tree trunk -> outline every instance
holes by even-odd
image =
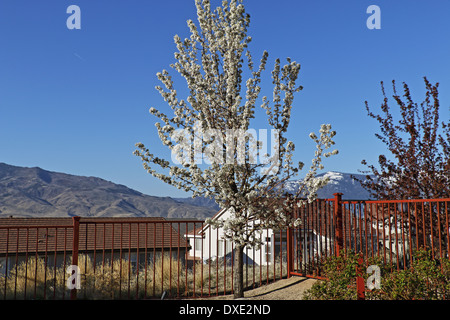
[[[234,285],[234,299],[241,298],[245,297],[244,296],[243,273],[243,258],[244,246],[237,246],[236,245],[234,254],[235,254]]]

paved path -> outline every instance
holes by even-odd
[[[250,290],[244,292],[244,299],[251,300],[301,300],[305,291],[311,287],[317,280],[308,278],[300,277],[290,277],[292,278],[279,280],[273,283],[266,285],[264,285],[258,288]],[[221,300],[232,300],[234,296],[230,295],[221,296],[210,298],[208,299]]]

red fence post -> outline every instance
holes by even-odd
[[[363,263],[364,261],[362,253],[360,253],[360,256],[358,260],[357,273],[356,281],[357,291],[357,300],[365,300],[365,287],[364,278],[362,277],[363,267]]]
[[[336,237],[335,246],[335,255],[338,257],[343,248],[343,239],[342,208],[341,204],[342,198],[343,193],[334,193],[334,209],[335,233]]]
[[[292,241],[293,243],[291,228],[288,228],[287,231],[287,242],[286,246],[287,254],[287,278],[289,278],[291,277],[291,273],[293,270],[293,258]]]
[[[72,265],[78,266],[78,258],[79,238],[79,225],[80,217],[78,216],[74,216],[73,219],[73,232],[72,253]],[[71,300],[76,300],[77,296],[77,290],[78,289],[75,288],[71,289]]]

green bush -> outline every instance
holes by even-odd
[[[309,300],[356,300],[357,298],[356,280],[359,255],[352,252],[348,252],[343,255],[338,257],[331,257],[321,262],[321,266],[324,271],[325,277],[327,280],[316,282],[310,289],[305,292],[304,299]],[[362,270],[361,277],[363,275],[365,282],[367,278],[366,271],[367,266],[372,265],[376,265],[381,266],[381,259],[374,258],[374,259],[371,258],[367,261],[365,261],[361,269]]]
[[[450,299],[450,263],[449,259],[433,259],[431,252],[424,250],[415,251],[410,267],[404,270],[398,270],[391,265],[385,263],[379,258],[365,260],[361,268],[362,272],[361,275],[366,283],[368,276],[365,271],[369,265],[376,265],[380,267],[381,271],[381,288],[370,291],[366,289],[365,298],[369,300],[414,300],[418,299],[427,300],[440,299]],[[353,300],[357,298],[356,282],[358,261],[359,255],[350,252],[340,257],[332,257],[323,262],[322,265],[327,280],[316,282],[306,293],[304,298],[308,300]]]
[[[420,250],[415,253],[410,269],[396,271],[385,275],[382,279],[381,288],[374,296],[384,300],[414,300],[418,299],[425,300],[441,300],[450,298],[450,262],[447,258],[441,259],[433,259],[430,251]]]

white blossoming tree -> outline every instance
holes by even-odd
[[[227,238],[233,240],[235,260],[234,298],[243,297],[243,254],[245,246],[258,246],[261,230],[269,228],[282,228],[297,225],[301,222],[290,217],[289,212],[296,198],[305,198],[311,201],[316,197],[317,190],[326,184],[327,180],[315,178],[317,170],[323,169],[322,158],[337,154],[337,150],[327,151],[335,143],[332,139],[335,134],[330,125],[321,125],[319,138],[313,133],[309,135],[317,147],[310,169],[296,195],[283,194],[283,183],[297,175],[304,165],[300,162],[294,166],[293,160],[294,144],[285,137],[289,125],[294,96],[302,88],[296,84],[301,66],[288,58],[284,67],[277,58],[271,75],[274,87],[272,102],[265,95],[259,104],[266,112],[269,125],[273,134],[273,150],[269,156],[266,143],[249,133],[251,119],[255,118],[255,110],[260,93],[261,74],[265,69],[269,53],[264,52],[256,70],[248,46],[252,38],[247,35],[250,19],[241,0],[222,1],[222,6],[212,10],[210,0],[196,0],[198,26],[191,20],[186,21],[190,31],[190,37],[182,40],[177,34],[174,38],[177,49],[175,56],[176,62],[170,66],[186,80],[189,95],[184,99],[179,98],[172,78],[166,69],[156,75],[163,85],[155,87],[174,112],[172,117],[154,108],[149,112],[161,120],[155,123],[161,142],[172,151],[172,162],[155,156],[141,143],[136,144],[135,155],[141,157],[144,167],[149,173],[167,183],[191,193],[193,197],[202,196],[212,198],[223,208],[229,209],[233,214],[225,221],[206,221],[216,227],[222,227]],[[204,164],[198,161],[198,154],[206,155]],[[255,155],[264,160],[255,161]],[[244,82],[244,75],[248,73],[248,79]],[[249,68],[244,71],[244,64]]]

